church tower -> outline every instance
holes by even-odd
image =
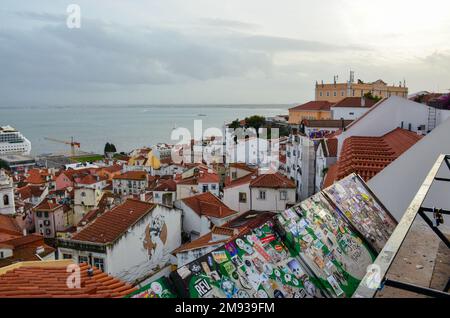
[[[15,214],[14,190],[12,178],[7,175],[4,170],[0,170],[0,214],[7,215],[11,215]]]

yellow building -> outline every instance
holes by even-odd
[[[314,120],[327,119],[331,119],[331,109],[330,109],[333,104],[327,101],[312,101],[289,109],[289,117],[288,124],[299,124],[304,119]]]
[[[398,86],[389,86],[383,81],[381,79],[374,82],[366,83],[360,80],[354,83],[353,76],[351,72],[350,79],[347,83],[339,83],[336,81],[330,84],[318,83],[316,81],[315,94],[315,101],[327,101],[336,103],[346,97],[361,97],[370,92],[373,96],[377,96],[383,98],[387,98],[391,96],[398,96],[407,98],[408,94],[408,89],[404,81],[403,86],[401,81]]]

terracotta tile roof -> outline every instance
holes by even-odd
[[[102,181],[107,180],[107,177],[98,176],[94,176],[94,175],[89,174],[87,175],[82,177],[76,182],[79,184],[87,185],[91,185]]]
[[[328,138],[330,139],[325,139],[325,141],[327,148],[327,156],[330,157],[337,157],[338,147],[338,139],[334,138]]]
[[[26,178],[24,181],[27,183],[34,184],[44,184],[46,181],[44,174],[41,170],[37,169],[30,169]]]
[[[330,108],[333,104],[327,101],[311,101],[306,103],[289,109],[289,111],[330,111]]]
[[[39,205],[34,208],[34,210],[45,211],[53,211],[62,206],[60,205],[62,204],[57,203],[56,200],[52,199],[44,199]]]
[[[293,181],[282,175],[278,172],[274,173],[262,174],[255,178],[250,181],[250,187],[271,188],[277,189],[280,188],[296,188],[295,184]]]
[[[346,127],[351,124],[354,120],[346,120],[336,119],[316,120],[309,120],[305,119],[301,121],[306,127],[319,128],[342,128],[342,126]]]
[[[215,245],[222,244],[226,243],[228,240],[226,239],[218,241],[212,241],[212,233],[210,232],[202,236],[197,239],[190,242],[182,245],[178,248],[171,252],[174,254],[174,255],[185,251],[197,249]]]
[[[250,167],[247,164],[243,163],[230,163],[229,167],[236,168],[248,171],[249,172],[253,172],[257,171],[257,169]]]
[[[156,205],[138,200],[128,199],[124,203],[104,213],[93,221],[93,222],[72,237],[74,240],[98,243],[112,243],[117,239],[130,227],[143,217],[152,211]]]
[[[99,298],[122,297],[136,290],[132,286],[106,274],[94,267],[92,275],[88,274],[89,265],[85,264],[80,264],[80,288],[69,288],[67,285],[67,280],[72,273],[67,271],[68,262],[56,262],[41,262],[25,263],[21,266],[17,265],[12,265],[15,267],[0,276],[0,297],[29,298]]]
[[[118,164],[114,164],[114,165],[102,168],[104,170],[110,173],[118,172],[121,171],[122,167],[122,166]]]
[[[184,252],[190,250],[198,249],[210,246],[218,245],[222,245],[234,239],[241,231],[224,227],[218,227],[214,226],[212,230],[208,233],[202,236],[197,239],[183,245],[171,252],[175,255],[176,253]],[[213,234],[225,236],[228,236],[228,238],[213,241]]]
[[[371,99],[358,97],[347,97],[331,106],[334,107],[362,107],[369,108],[376,104],[377,102]],[[363,98],[364,100],[364,106],[362,105],[363,103]]]
[[[339,180],[352,173],[358,173],[365,181],[369,180],[422,138],[421,136],[413,132],[401,128],[397,128],[381,137],[367,137],[353,136],[345,139],[342,147],[342,151],[338,163],[338,168],[337,179]]]
[[[129,171],[124,173],[123,173],[114,177],[113,179],[131,180],[142,181],[147,179],[147,172],[145,171]]]
[[[172,192],[176,191],[176,183],[174,180],[170,179],[168,180],[163,180],[152,190],[155,191],[172,191]]]
[[[253,178],[257,176],[257,171],[254,172],[240,178],[233,180],[231,180],[231,177],[228,177],[225,181],[225,188],[231,188],[245,184],[250,183],[250,182]]]
[[[338,164],[336,163],[334,164],[329,166],[328,169],[326,176],[325,176],[322,188],[326,188],[330,186],[334,183],[337,178],[338,168]]]
[[[45,187],[44,187],[40,185],[29,184],[25,186],[17,189],[16,192],[19,195],[20,199],[24,200],[29,199],[33,197],[40,197],[45,190]]]
[[[222,227],[237,229],[241,232],[248,228],[254,228],[259,226],[263,224],[274,217],[277,214],[273,212],[249,211],[242,214],[222,225]]]
[[[45,244],[43,236],[32,234],[28,234],[30,235],[17,237],[1,243],[10,246],[13,250],[13,256],[8,258],[0,259],[0,267],[7,266],[17,262],[26,261],[39,261],[43,257],[47,256],[55,251],[55,249]],[[38,248],[41,248],[38,255]]]
[[[232,215],[237,213],[226,206],[223,202],[210,192],[206,192],[201,194],[183,199],[182,200],[186,205],[190,207],[193,211],[199,215],[204,215],[217,218],[224,218]]]
[[[17,222],[13,217],[5,215],[0,215],[0,241],[7,240],[14,237],[22,235],[22,232]]]

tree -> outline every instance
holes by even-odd
[[[364,97],[368,99],[372,100],[376,102],[380,101],[383,98],[381,97],[372,95],[372,93],[370,92],[366,92],[368,93],[364,94]]]
[[[257,133],[257,135],[259,135],[259,131],[258,133],[259,128],[263,127],[266,121],[264,116],[254,115],[253,116],[246,118],[245,119],[246,125],[247,127],[251,127],[255,129]]]
[[[235,119],[229,126],[229,128],[236,129],[240,127],[240,123],[239,119]]]
[[[110,153],[116,153],[117,151],[115,145],[111,143],[108,142],[105,144],[104,151],[105,154]]]

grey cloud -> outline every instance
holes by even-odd
[[[256,24],[239,21],[233,20],[224,19],[216,18],[202,18],[204,19],[200,19],[200,22],[205,25],[214,27],[225,28],[237,29],[248,30],[253,30],[258,28],[260,27]]]

